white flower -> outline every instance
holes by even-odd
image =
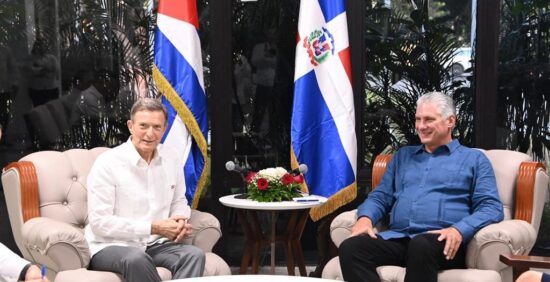
[[[275,168],[269,168],[261,170],[257,173],[257,177],[261,177],[274,179],[278,179],[280,178],[287,173],[288,173],[287,170],[281,167],[277,167]]]

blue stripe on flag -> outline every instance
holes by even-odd
[[[164,105],[168,113],[168,116],[166,130],[166,135],[165,133],[161,140],[161,143],[165,143],[164,142],[168,135],[167,133],[170,132],[172,125],[177,115],[177,113],[173,106],[170,103],[166,98],[165,96],[162,96],[161,100],[163,105]]]
[[[344,1],[324,0],[318,0],[320,7],[327,23],[340,14],[345,12],[345,5]]]
[[[333,119],[322,95],[314,71],[309,72],[295,81],[295,91],[291,134],[292,144],[298,163],[305,163],[310,169],[305,176],[307,185],[310,193],[327,197],[331,196],[354,182],[355,178],[351,164],[345,152]]]
[[[158,68],[182,99],[187,106],[192,112],[204,136],[207,136],[208,125],[206,121],[201,119],[206,118],[206,101],[204,92],[201,86],[197,75],[191,66],[181,54],[157,27],[155,34],[155,63]]]
[[[189,203],[193,201],[198,183],[201,175],[196,173],[196,167],[204,168],[205,163],[204,159],[196,142],[193,142],[192,145],[191,150],[189,154],[183,169],[184,169],[184,176],[187,189],[186,190],[186,197]],[[200,197],[200,194],[195,196]],[[191,189],[189,188],[194,187]]]

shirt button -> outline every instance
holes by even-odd
[[[77,177],[75,176],[71,178],[73,179],[72,180],[75,182],[77,181]]]
[[[62,204],[63,206],[67,206],[68,204],[68,202],[67,201],[63,201]]]

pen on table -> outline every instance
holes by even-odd
[[[41,278],[43,281],[46,276],[46,267],[43,263],[41,266]]]
[[[316,202],[320,200],[317,199],[296,199],[297,202]]]

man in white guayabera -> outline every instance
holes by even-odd
[[[104,153],[98,157],[91,170],[88,179],[88,204],[89,222],[84,231],[92,253],[89,269],[120,273],[126,281],[161,281],[155,266],[168,268],[174,279],[202,276],[206,259],[204,252],[195,246],[182,244],[183,239],[191,233],[191,226],[187,221],[190,215],[190,208],[185,197],[185,187],[182,169],[175,154],[159,144],[167,126],[167,111],[158,99],[143,98],[137,101],[131,108],[131,119],[127,123],[131,136],[127,142]]]

